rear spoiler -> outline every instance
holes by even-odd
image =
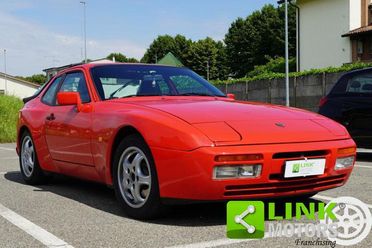
[[[38,95],[39,94],[35,94],[35,95],[28,97],[22,99],[23,103],[25,104],[31,100],[37,97]]]
[[[24,104],[25,104],[35,98],[40,95],[40,94],[46,86],[53,78],[51,78],[51,79],[39,87],[36,92],[32,96],[23,98],[22,100]]]

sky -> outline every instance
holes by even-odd
[[[141,58],[149,45],[159,35],[168,34],[172,35],[181,34],[193,40],[203,39],[208,36],[218,40],[223,40],[224,36],[232,22],[239,17],[245,17],[266,4],[277,4],[274,0],[185,0],[181,1],[171,0],[86,0],[87,38],[87,54],[89,59],[97,59],[105,57],[112,52],[120,52],[129,57]],[[83,7],[79,0],[0,0],[0,71],[4,71],[4,49],[6,49],[7,73],[13,75],[27,76],[40,73],[46,68],[80,62],[83,58]]]

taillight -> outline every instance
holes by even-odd
[[[319,107],[321,107],[325,105],[327,103],[328,99],[326,96],[324,97],[322,97],[319,103]]]

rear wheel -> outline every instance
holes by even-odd
[[[126,137],[119,145],[114,156],[113,167],[113,177],[115,193],[125,212],[131,217],[139,219],[147,219],[157,217],[161,212],[162,206],[160,201],[160,197],[156,170],[150,150],[141,136],[135,134]]]
[[[47,177],[42,170],[39,165],[35,147],[31,135],[27,131],[22,134],[20,142],[21,146],[20,147],[20,154],[19,158],[20,164],[20,170],[23,178],[26,183],[31,185],[35,185],[44,183],[47,181]]]

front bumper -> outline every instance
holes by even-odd
[[[351,139],[334,141],[303,143],[257,145],[211,147],[205,147],[186,152],[159,148],[151,148],[155,160],[159,183],[161,197],[165,198],[209,201],[220,200],[242,199],[255,198],[268,198],[309,194],[344,185],[348,179],[353,167],[341,170],[334,170],[334,165],[338,156],[337,152],[339,148],[355,147],[355,142]],[[263,154],[262,167],[262,172],[261,176],[257,178],[233,179],[212,179],[213,168],[224,163],[218,163],[214,161],[215,156],[224,154]],[[326,165],[324,175],[296,178],[284,178],[284,171],[285,161],[301,159],[303,154],[308,158],[326,158]],[[356,155],[354,153],[341,156]],[[235,162],[235,164],[241,164],[241,162]]]

